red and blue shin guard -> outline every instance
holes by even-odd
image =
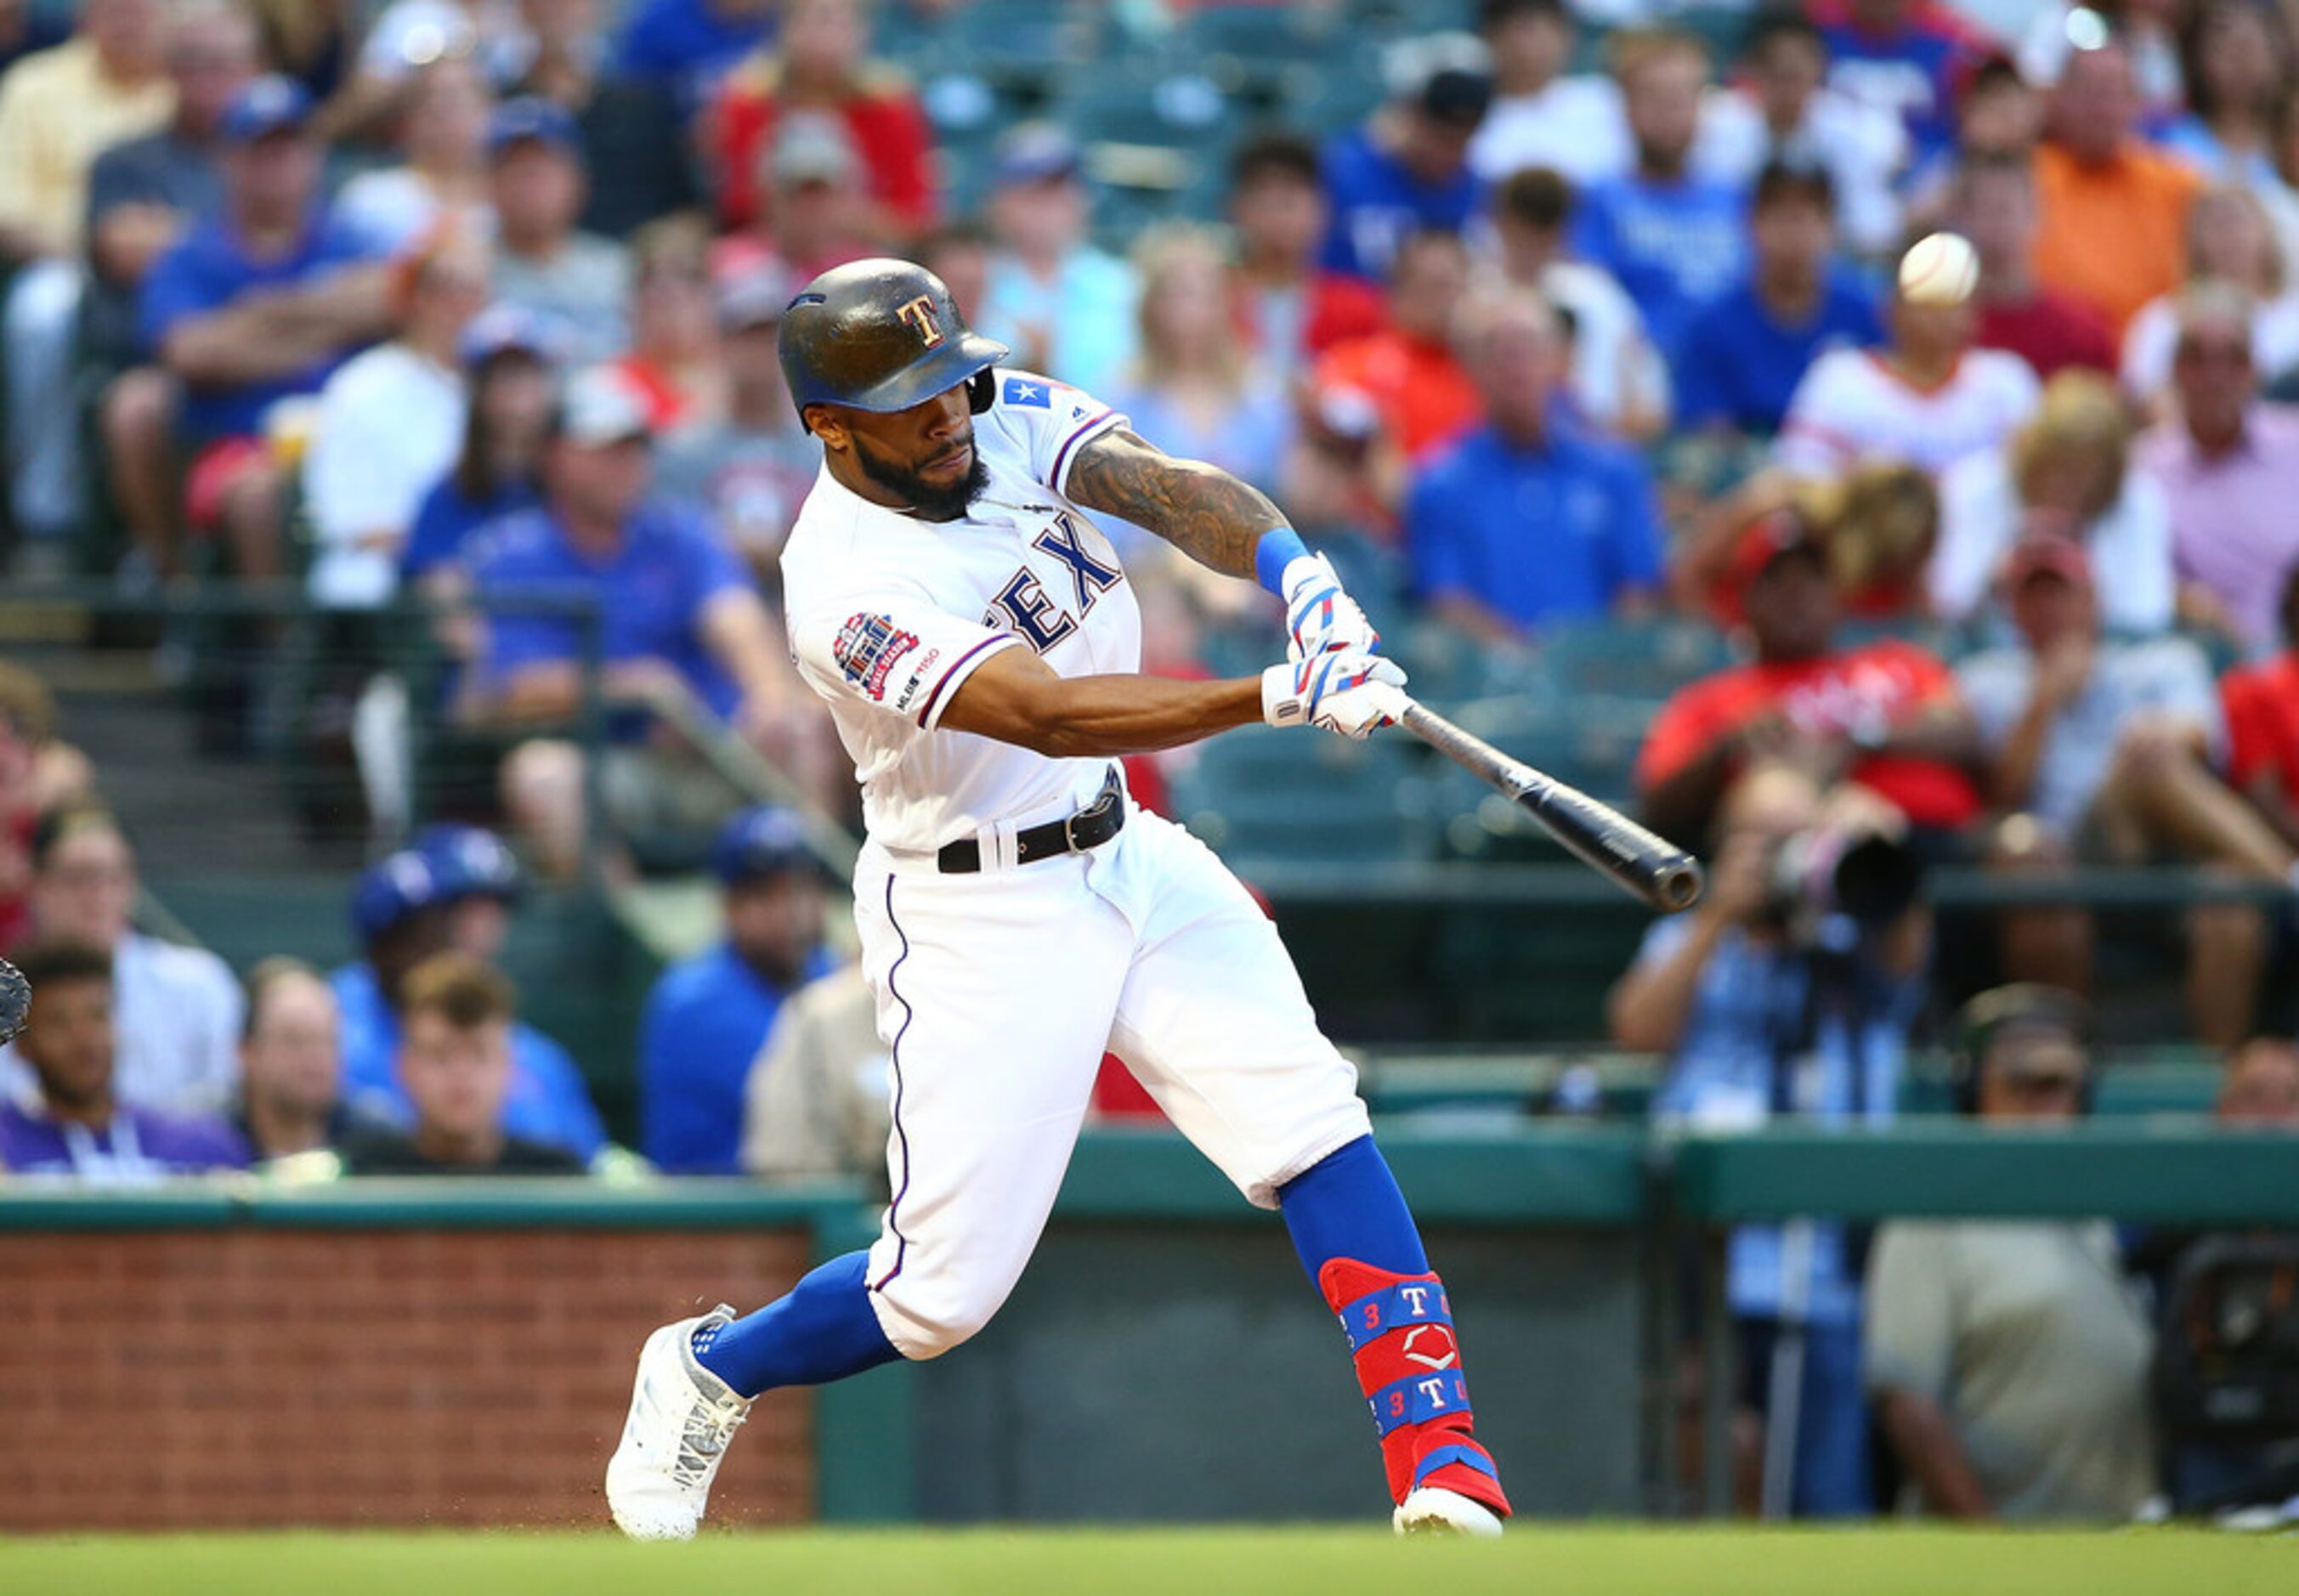
[[[1400,1505],[1411,1491],[1425,1486],[1452,1491],[1506,1517],[1511,1512],[1490,1454],[1476,1441],[1460,1352],[1442,1283],[1434,1274],[1403,1276],[1344,1258],[1333,1258],[1319,1270],[1318,1284],[1327,1304],[1339,1316],[1378,1430],[1392,1499]]]

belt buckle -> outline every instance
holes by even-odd
[[[1066,852],[1077,852],[1085,851],[1077,839],[1075,828],[1077,822],[1093,811],[1082,810],[1064,818],[1061,823],[1062,832]]]

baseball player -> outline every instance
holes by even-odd
[[[1215,855],[1181,827],[1130,804],[1116,760],[1260,720],[1363,737],[1403,712],[1402,672],[1380,656],[1366,617],[1265,495],[1210,465],[1166,457],[1092,397],[1045,377],[998,366],[1008,350],[968,330],[941,278],[905,262],[867,259],[826,271],[793,299],[780,328],[780,355],[795,403],[825,461],[782,555],[788,634],[799,671],[829,703],[862,787],[867,838],[853,877],[863,964],[891,1061],[890,1202],[876,1245],[817,1268],[780,1301],[743,1318],[727,1306],[656,1330],[641,1351],[631,1409],[605,1483],[616,1523],[641,1539],[693,1535],[725,1447],[759,1392],[943,1354],[983,1328],[1018,1279],[1054,1203],[1105,1048],[1120,1055],[1175,1125],[1257,1206],[1280,1209],[1307,1272],[1343,1328],[1379,1434],[1398,1529],[1497,1534],[1509,1509],[1490,1456],[1477,1441],[1447,1298],[1371,1131],[1351,1068],[1324,1036],[1273,926]],[[1257,578],[1287,604],[1289,660],[1252,678],[1203,683],[1141,677],[1136,598],[1093,512],[1145,527],[1216,571]]]

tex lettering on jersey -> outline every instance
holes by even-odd
[[[1053,526],[1033,539],[1032,546],[1052,556],[1067,571],[1075,592],[1076,619],[1046,594],[1036,574],[1026,566],[1015,572],[1001,587],[984,618],[984,625],[1008,628],[1042,655],[1077,630],[1079,619],[1091,611],[1100,594],[1122,581],[1123,572],[1116,566],[1103,564],[1083,547],[1079,528],[1072,517],[1066,513],[1056,515]]]
[[[917,635],[899,628],[888,615],[862,612],[850,617],[836,635],[832,655],[847,680],[875,701],[884,702],[888,678],[898,662],[920,644]]]

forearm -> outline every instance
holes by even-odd
[[[1049,672],[1022,683],[992,669],[1003,661],[993,659],[963,684],[940,722],[943,727],[984,736],[1054,758],[1116,757],[1180,746],[1263,719],[1262,684],[1257,677],[1205,683],[1126,674],[1062,678]]]
[[[1938,1409],[1929,1399],[1906,1392],[1887,1392],[1881,1398],[1879,1409],[1886,1434],[1905,1467],[1917,1483],[1930,1509],[1945,1517],[1962,1519],[1988,1519],[1996,1517],[1961,1444]]]
[[[286,330],[282,325],[252,310],[236,308],[201,319],[170,331],[162,349],[162,364],[186,383],[202,387],[230,387],[259,384],[305,370],[340,346],[334,342]]]
[[[1990,797],[1997,806],[2007,810],[2020,809],[2029,802],[2054,712],[2052,706],[2039,697],[2032,700],[2000,752],[1995,758],[1988,784]]]
[[[1116,515],[1147,528],[1208,568],[1233,577],[1250,578],[1256,574],[1256,553],[1263,535],[1288,525],[1284,514],[1261,492],[1212,464],[1167,456],[1122,428],[1090,444],[1075,460],[1067,483],[1068,496],[1081,505]]]
[[[1664,958],[1634,966],[1616,982],[1607,1000],[1608,1026],[1614,1042],[1626,1049],[1663,1052],[1673,1048],[1681,1038],[1698,987],[1699,978],[1728,924],[1723,916],[1706,910],[1695,918],[1693,932],[1677,950]]]
[[[551,664],[526,668],[500,685],[487,698],[483,710],[487,719],[507,723],[524,723],[569,719],[579,710],[583,696],[581,672],[575,665]]]
[[[1712,742],[1700,754],[1669,776],[1653,784],[1644,797],[1642,807],[1646,824],[1664,835],[1688,844],[1697,840],[1738,765],[1736,739],[1723,736]]]
[[[1984,765],[1976,724],[1960,705],[1937,707],[1924,711],[1910,722],[1892,727],[1874,752],[1897,757],[1933,761],[1975,771]]]

